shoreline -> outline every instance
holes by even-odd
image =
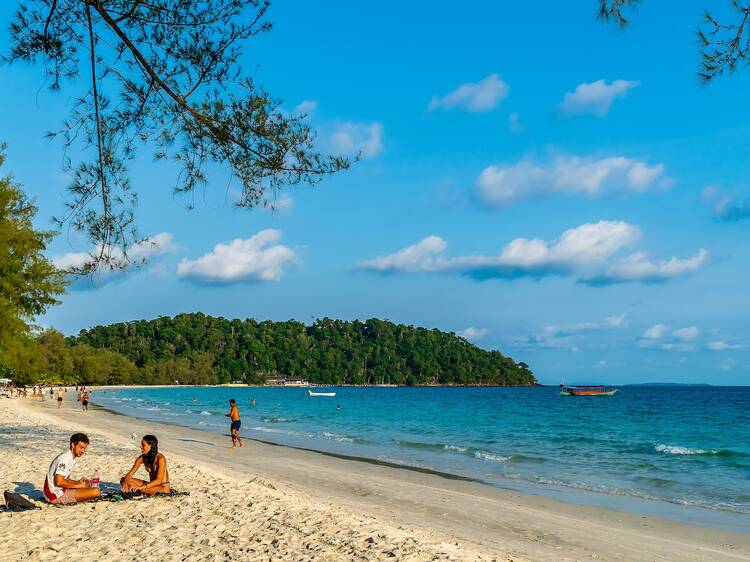
[[[445,540],[529,560],[605,559],[610,560],[640,560],[669,559],[694,560],[750,560],[750,536],[677,522],[651,516],[640,516],[597,507],[564,503],[553,499],[490,486],[473,481],[447,479],[441,475],[409,470],[404,467],[368,463],[249,439],[243,449],[229,452],[227,438],[216,433],[174,425],[140,420],[98,408],[84,415],[75,408],[76,402],[69,400],[59,412],[49,403],[25,402],[22,408],[61,421],[84,424],[120,440],[128,440],[132,433],[157,433],[166,453],[187,459],[203,468],[235,478],[259,477],[307,494],[319,503],[331,503],[356,513],[362,513],[403,526],[416,526],[438,534]]]
[[[320,444],[309,446],[295,442],[278,441],[273,437],[257,437],[258,433],[253,431],[251,440],[267,445],[288,448],[340,459],[388,467],[393,469],[418,472],[452,480],[466,481],[500,490],[556,500],[569,505],[584,505],[636,516],[652,516],[676,522],[750,535],[750,514],[729,509],[713,508],[691,503],[616,491],[597,490],[559,484],[537,482],[516,478],[499,477],[495,474],[468,473],[452,472],[450,467],[417,465],[395,457],[375,457],[364,451],[350,451],[333,448],[317,448]],[[140,412],[147,417],[139,418],[132,412],[121,412],[111,409],[115,404],[105,406],[94,405],[115,415],[133,419],[143,419],[153,423],[189,429],[214,435],[229,435],[220,429],[201,427],[164,418],[157,415],[151,416],[150,412]],[[133,387],[108,387],[112,390],[129,389]]]

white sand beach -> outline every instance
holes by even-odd
[[[93,408],[87,413],[80,412],[72,399],[59,412],[50,401],[42,403],[26,399],[0,399],[0,450],[3,460],[2,487],[40,501],[44,475],[52,457],[66,449],[71,432],[85,431],[92,440],[88,451],[75,467],[73,478],[90,475],[99,466],[103,481],[113,485],[130,467],[138,451],[140,435],[155,433],[169,462],[170,480],[174,489],[191,492],[189,497],[156,497],[117,503],[103,502],[57,507],[38,501],[41,510],[0,514],[0,560],[474,560],[555,561],[592,560],[635,561],[750,561],[750,536],[592,507],[561,503],[547,498],[521,494],[477,483],[261,443],[247,438],[243,449],[228,450],[229,438],[207,432],[137,420]]]

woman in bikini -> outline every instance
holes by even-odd
[[[123,492],[134,492],[138,491],[144,494],[169,493],[171,489],[170,487],[166,459],[164,455],[158,452],[158,441],[156,437],[152,435],[146,435],[142,438],[141,445],[141,450],[142,454],[137,457],[133,466],[127,475],[125,475],[120,481]],[[133,477],[142,464],[150,476],[149,482]]]

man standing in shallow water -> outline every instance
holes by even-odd
[[[224,416],[231,418],[231,432],[232,444],[231,448],[236,448],[237,442],[241,448],[243,445],[242,441],[239,435],[239,432],[241,425],[239,410],[234,399],[229,399],[230,408],[230,412]]]

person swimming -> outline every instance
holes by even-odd
[[[122,492],[139,492],[149,495],[157,493],[169,493],[171,489],[167,468],[167,462],[165,456],[158,451],[158,439],[152,435],[144,435],[141,441],[141,454],[137,457],[131,470],[120,480]],[[142,464],[149,475],[149,482],[133,477]]]

